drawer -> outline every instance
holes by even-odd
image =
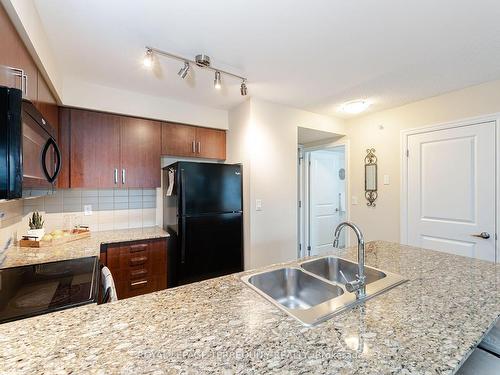
[[[107,265],[113,275],[117,289],[118,298],[122,299],[148,293],[166,288],[167,273],[166,264],[167,257],[166,248],[166,240],[152,240],[141,242],[126,243],[109,245],[106,250],[106,257]]]

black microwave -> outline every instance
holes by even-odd
[[[0,86],[0,199],[14,199],[32,197],[43,195],[52,194],[54,190],[56,180],[61,169],[61,154],[57,144],[55,132],[53,128],[34,106],[30,101],[23,99],[21,90]]]

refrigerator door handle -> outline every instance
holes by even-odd
[[[180,220],[182,220],[181,229],[182,232],[181,237],[181,264],[185,264],[186,252],[186,226],[185,219],[184,217]],[[181,203],[182,215],[185,215],[185,176],[184,171],[181,167],[180,172],[180,186],[179,186],[181,194],[180,199],[181,199]]]
[[[185,264],[186,252],[186,228],[185,219],[182,219],[182,225],[181,232],[182,230],[181,239],[181,264]]]

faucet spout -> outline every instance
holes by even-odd
[[[345,285],[348,292],[356,292],[356,298],[359,299],[366,297],[366,286],[365,279],[366,281],[365,270],[365,246],[364,237],[360,229],[356,224],[349,222],[341,222],[336,228],[334,234],[334,239],[333,246],[338,248],[340,234],[343,228],[348,227],[352,229],[357,236],[358,246],[358,272],[356,276],[356,279],[348,282]]]

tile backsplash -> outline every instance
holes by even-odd
[[[59,189],[53,195],[42,197],[12,201],[0,202],[0,252],[9,238],[19,239],[26,231],[28,227],[28,219],[32,212],[36,210],[41,212],[44,217],[46,230],[50,232],[55,229],[68,229],[76,225],[88,225],[92,231],[146,227],[157,225],[157,199],[158,193],[157,189],[101,189],[97,190],[83,189]],[[93,213],[85,215],[85,208]]]

